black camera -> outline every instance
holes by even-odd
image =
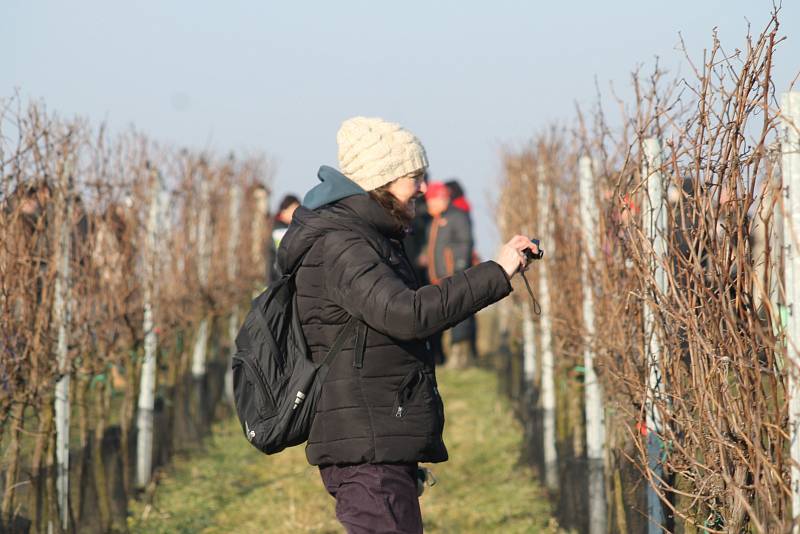
[[[544,252],[540,247],[540,243],[538,239],[530,238],[531,242],[536,245],[538,252],[536,253],[532,252],[531,250],[526,248],[524,251],[525,256],[527,259],[529,261],[542,259]]]

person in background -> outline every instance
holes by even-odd
[[[471,205],[466,197],[463,189],[459,182],[455,178],[445,183],[450,193],[451,203],[453,207],[462,211],[468,215],[470,222],[470,234],[474,237],[472,230]],[[476,250],[473,247],[472,256],[472,266],[482,262]]]
[[[402,242],[414,269],[419,285],[426,285],[431,283],[428,273],[427,248],[427,238],[432,218],[428,212],[427,205],[423,194],[414,199],[415,205],[415,215],[411,222],[408,233]],[[444,353],[442,345],[442,334],[440,332],[430,336],[429,341],[434,363],[439,366],[444,363]],[[425,183],[428,182],[426,172]]]
[[[427,255],[428,273],[431,283],[437,284],[443,279],[465,270],[472,265],[472,257],[473,243],[470,218],[466,213],[451,204],[450,191],[443,182],[431,182],[425,195],[429,213],[432,218],[428,234]],[[456,325],[455,332],[459,337],[451,336],[451,351],[446,357],[446,366],[453,368],[462,368],[467,366],[474,358],[469,324],[462,326]]]
[[[462,187],[457,179],[451,179],[445,183],[450,195],[451,205],[455,208],[464,212],[471,218],[471,206],[466,198]]]
[[[282,240],[288,229],[295,211],[300,205],[298,197],[292,194],[286,194],[279,204],[278,211],[274,219],[272,227],[270,249],[269,253],[270,263],[270,280],[276,280],[279,276],[276,259],[278,249]]]
[[[474,238],[473,225],[471,215],[471,206],[459,181],[455,179],[451,179],[445,183],[450,194],[451,202],[451,206],[456,209],[466,213],[469,221],[469,231],[470,239],[473,245],[471,253],[471,261],[470,265],[476,265],[480,263],[480,259],[474,247]],[[477,355],[477,323],[474,314],[457,325],[451,331],[451,343],[460,343],[466,341],[469,345],[466,351],[468,362]]]
[[[423,285],[430,283],[428,279],[427,266],[425,262],[426,244],[428,230],[431,218],[427,210],[427,206],[423,196],[421,195],[414,200],[415,204],[415,215],[410,225],[408,233],[404,239],[403,243],[406,253],[411,260],[420,284]]]

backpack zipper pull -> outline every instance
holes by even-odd
[[[298,391],[295,399],[294,400],[294,404],[292,409],[295,410],[300,406],[306,397],[306,396],[302,391]]]
[[[395,417],[399,418],[403,417],[404,410],[403,406],[398,406],[397,411],[396,409]]]

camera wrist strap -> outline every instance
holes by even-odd
[[[534,314],[539,315],[541,314],[541,309],[539,303],[535,297],[533,293],[529,283],[525,275],[525,271],[521,269],[520,273],[524,281],[527,291],[528,292],[532,302],[532,307]]]

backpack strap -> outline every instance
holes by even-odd
[[[309,249],[304,252],[298,260],[288,275],[290,277],[294,277],[297,273],[302,265],[305,258],[310,252],[313,247],[313,244]]]
[[[341,350],[345,342],[355,329],[356,336],[355,345],[354,367],[361,368],[363,364],[366,337],[368,326],[351,315],[343,329],[336,338],[334,342],[320,366],[320,368],[324,368],[326,373],[333,360]],[[301,257],[288,275],[291,278],[295,277],[301,266],[306,255],[313,249],[313,244]]]
[[[336,338],[328,353],[320,366],[327,368],[330,366],[333,360],[341,350],[346,340],[354,331],[360,322],[359,320],[352,316],[351,316],[345,325],[343,329]],[[357,345],[356,351],[358,354],[359,348]],[[363,347],[360,351],[363,353]]]
[[[356,331],[355,352],[353,366],[359,369],[363,367],[363,361],[365,349],[366,335],[367,335],[368,327],[364,322],[360,322]]]

